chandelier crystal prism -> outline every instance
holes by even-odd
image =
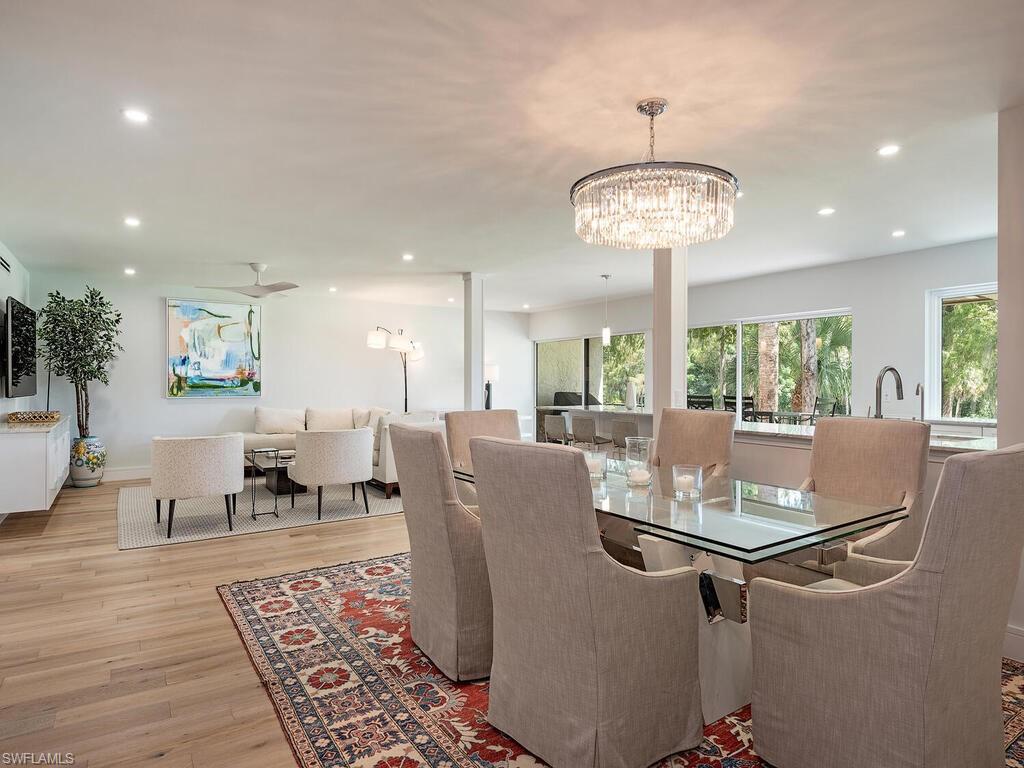
[[[573,184],[570,191],[570,200],[575,209],[575,229],[578,236],[587,243],[626,249],[647,249],[680,247],[722,238],[733,227],[738,181],[732,173],[717,167],[689,162],[656,161],[654,154],[654,119],[666,110],[668,102],[660,98],[650,98],[637,103],[637,111],[649,118],[649,148],[639,163],[610,167],[587,175]]]

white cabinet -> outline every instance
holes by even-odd
[[[0,514],[49,509],[68,476],[70,453],[70,420],[65,415],[54,425],[18,425],[0,424]]]

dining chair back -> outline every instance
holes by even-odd
[[[568,443],[572,441],[573,435],[566,430],[566,425],[564,416],[557,414],[547,414],[544,418],[544,429],[547,442],[555,442]]]
[[[753,745],[761,757],[773,765],[815,765],[826,754],[834,768],[874,765],[955,768],[966,765],[995,767],[1004,765],[1001,665],[1002,650],[1012,598],[1017,585],[1024,539],[1020,505],[1024,491],[1024,444],[996,451],[960,454],[946,459],[918,552],[908,570],[866,587],[833,578],[806,589],[762,578],[750,583],[750,620],[753,642]],[[885,564],[884,560],[863,558],[867,564]]]
[[[478,679],[490,675],[492,624],[490,588],[484,554],[480,521],[459,499],[444,437],[438,431],[404,424],[393,424],[390,429],[397,471],[400,477],[404,516],[409,535],[412,576],[410,615],[412,639],[445,675],[454,680]]]
[[[552,766],[607,768],[650,765],[665,756],[697,745],[703,737],[697,650],[698,595],[696,570],[685,568],[661,574],[646,574],[620,565],[605,552],[600,541],[589,474],[582,452],[570,447],[480,438],[471,441],[493,605],[494,641],[487,720]]]
[[[167,537],[171,537],[176,500],[218,495],[224,496],[229,531],[233,530],[232,516],[237,502],[236,494],[244,489],[243,435],[237,432],[223,435],[184,437],[156,437],[152,438],[151,491],[156,504],[157,523],[161,522],[161,503],[168,500]]]
[[[474,436],[489,436],[517,440],[521,439],[519,419],[517,411],[513,409],[495,409],[493,410],[476,410],[450,411],[445,414],[445,422],[448,451],[453,468],[465,471],[472,474],[473,469],[469,441]]]
[[[714,397],[711,395],[689,395],[687,398],[687,408],[695,410],[713,410],[715,406],[714,401]]]
[[[317,519],[322,519],[323,487],[331,485],[352,485],[353,499],[355,495],[355,483],[361,486],[365,510],[369,513],[365,482],[372,478],[373,433],[369,428],[296,432],[295,462],[288,466],[288,476],[292,482],[292,507],[294,507],[294,483],[317,488]]]
[[[661,415],[657,440],[655,444],[653,465],[669,467],[678,464],[701,465],[706,474],[727,474],[731,459],[736,416],[728,412],[698,411],[683,409],[664,408]]]
[[[638,425],[636,421],[631,421],[619,419],[612,422],[612,435],[613,451],[617,454],[624,455],[626,445],[625,438],[638,435]]]

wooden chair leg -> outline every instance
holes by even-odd
[[[291,508],[294,509],[295,505],[295,481],[289,478],[291,501]]]
[[[364,506],[368,515],[369,513],[367,495],[366,491],[365,482],[360,483],[362,491]]]
[[[317,512],[318,520],[322,520],[322,507],[323,489],[323,485],[317,487]]]
[[[351,497],[354,502],[355,500],[355,483],[350,483],[351,489]]]
[[[171,539],[171,535],[176,499],[170,499],[168,507],[168,518],[167,537]]]
[[[398,483],[385,483],[385,497],[388,501],[391,499],[395,488]]]
[[[224,498],[229,529],[229,531],[233,531],[232,515],[231,498],[231,494],[225,494]]]
[[[161,500],[156,498],[156,517],[158,525],[161,521]]]

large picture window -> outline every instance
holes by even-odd
[[[930,295],[930,328],[929,350],[931,374],[930,379],[934,393],[929,402],[931,415],[950,420],[994,420],[997,416],[997,378],[998,366],[997,343],[998,295],[994,283],[933,291]]]
[[[690,407],[736,408],[737,388],[741,391],[743,418],[771,422],[811,423],[817,415],[849,414],[852,383],[852,316],[848,314],[830,314],[798,318],[783,318],[714,326],[691,328],[688,333],[688,398]]]
[[[638,398],[642,400],[645,387],[645,333],[626,333],[612,336],[609,347],[602,346],[600,337],[541,342],[536,344],[536,402],[538,406],[570,406],[583,404],[583,391],[587,391],[587,405],[621,405],[625,403],[627,384],[632,380]]]

